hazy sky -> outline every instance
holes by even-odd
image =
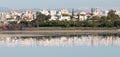
[[[120,0],[0,0],[0,7],[5,7],[13,9],[27,9],[34,8],[47,9],[45,8],[49,9],[62,8],[69,8],[84,9],[95,8],[108,9],[115,8],[120,9]]]

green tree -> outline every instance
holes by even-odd
[[[107,19],[111,20],[115,20],[120,19],[120,18],[115,12],[117,11],[113,10],[109,10],[108,14]]]
[[[116,27],[120,27],[120,20],[118,21],[114,21],[114,26]]]
[[[21,23],[18,23],[25,27],[27,27],[29,23],[28,21],[23,20],[19,22]]]
[[[37,12],[36,15],[36,19],[32,21],[32,24],[34,24],[34,26],[39,27],[39,26],[43,26],[45,23],[45,22],[49,20],[51,16],[49,15],[45,15],[39,12]]]

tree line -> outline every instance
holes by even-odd
[[[72,21],[74,20],[66,21],[68,20],[61,21],[57,20],[49,21],[50,17],[49,15],[47,16],[43,14],[42,14],[39,12],[35,13],[37,14],[36,19],[30,22],[28,21],[22,21],[19,23],[26,27],[30,27],[28,26],[35,27],[120,27],[120,18],[115,12],[117,11],[113,10],[109,10],[108,15],[107,16],[103,16],[99,17],[100,16],[91,16],[93,17],[86,19],[88,20],[82,21]]]
[[[69,20],[70,21],[66,20],[61,21],[57,20],[49,21],[49,20],[51,16],[49,15],[47,16],[39,12],[36,13],[36,19],[32,20],[33,21],[28,21],[24,20],[20,21],[18,25],[16,22],[12,22],[6,26],[3,26],[3,29],[7,29],[12,30],[21,29],[21,31],[23,27],[118,27],[119,29],[120,25],[120,16],[116,14],[116,11],[114,10],[109,10],[108,15],[106,16],[100,16],[102,17],[97,16],[93,16],[84,21],[75,20],[77,21]]]

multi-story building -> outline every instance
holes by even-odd
[[[34,20],[35,13],[34,15],[33,12],[29,10],[27,11],[25,11],[22,15],[22,19],[27,21],[31,21]]]
[[[49,15],[49,14],[48,10],[40,10],[41,13],[45,15]]]
[[[88,16],[86,12],[82,11],[81,13],[80,11],[79,20],[82,21],[87,20],[87,16]]]
[[[58,13],[54,10],[50,10],[49,16],[50,14],[51,18],[48,20],[57,20],[58,19],[56,14]]]
[[[57,14],[59,18],[60,21],[65,20],[71,20],[70,15],[71,14],[68,10],[64,9],[61,10],[57,12],[59,13]]]
[[[116,14],[120,16],[120,11],[116,10],[115,14]]]

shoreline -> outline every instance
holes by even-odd
[[[52,33],[57,32],[61,33],[64,32],[62,33],[67,32],[73,32],[76,33],[74,32],[83,33],[102,33],[106,32],[111,33],[119,33],[120,31],[120,29],[116,29],[112,30],[114,29],[110,30],[57,30],[59,29],[53,30],[48,30],[50,29],[46,30],[47,29],[43,30],[0,30],[0,33],[11,33],[9,32],[13,33],[17,32],[15,33],[44,33],[51,32]]]
[[[8,30],[10,31],[0,31],[0,36],[3,35],[15,35],[13,36],[18,35],[26,35],[29,36],[27,35],[34,36],[36,35],[37,36],[52,35],[75,35],[88,34],[108,34],[106,33],[116,34],[114,33],[120,34],[120,30],[30,30],[32,31],[28,30],[10,30],[12,31]]]

